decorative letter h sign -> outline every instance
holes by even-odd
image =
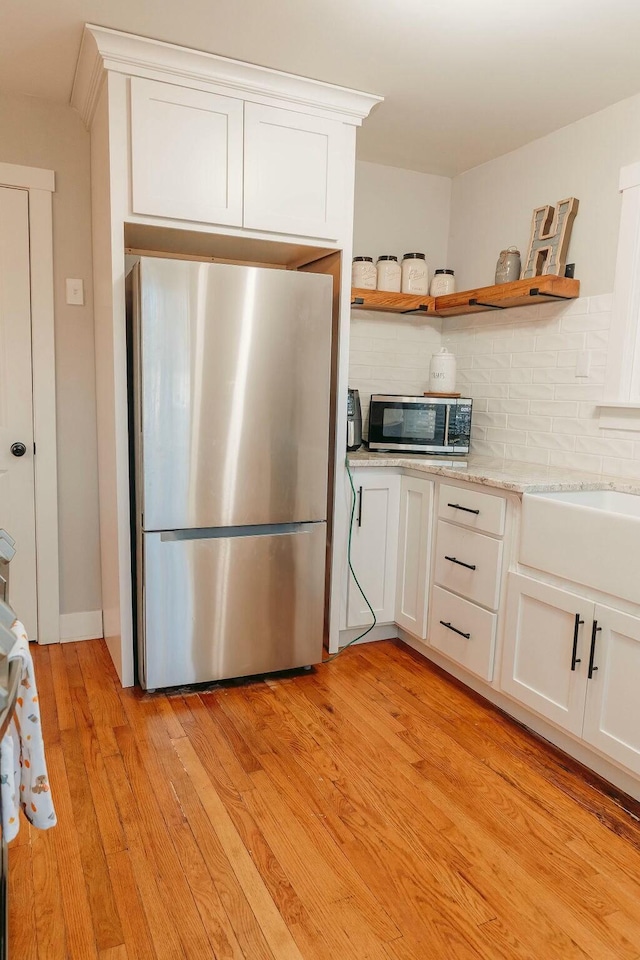
[[[575,198],[569,198],[558,202],[556,209],[549,205],[534,209],[531,239],[522,279],[549,274],[563,276],[565,270],[567,253],[572,225],[578,210],[579,201]]]

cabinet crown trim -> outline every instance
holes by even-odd
[[[267,97],[290,107],[318,111],[353,125],[360,125],[375,104],[381,101],[382,97],[185,47],[90,24],[85,24],[71,95],[71,105],[77,109],[88,128],[91,124],[105,70],[169,82],[185,86],[198,85],[202,90],[212,83],[243,99]]]

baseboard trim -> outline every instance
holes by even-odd
[[[99,638],[103,638],[103,625],[102,610],[80,612],[60,615],[60,642],[68,642]]]

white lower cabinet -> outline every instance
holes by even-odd
[[[487,681],[493,680],[493,669],[497,623],[497,615],[482,608],[435,585],[432,594],[429,644],[472,673]]]
[[[426,639],[429,589],[429,560],[431,544],[432,512],[434,485],[432,481],[408,476],[401,476],[400,511],[395,621],[402,627],[420,639]]]
[[[640,699],[637,692],[640,687],[640,619],[568,591],[522,575],[510,574],[509,579],[501,680],[502,689],[526,706],[582,739],[636,774],[640,774]]]
[[[399,475],[374,475],[371,469],[352,470],[356,497],[354,518],[351,541],[351,553],[352,565],[359,582],[375,612],[378,623],[394,622],[395,617],[395,602],[400,494],[401,479]],[[347,627],[367,626],[371,621],[371,613],[350,571],[347,594]]]

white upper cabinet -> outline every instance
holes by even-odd
[[[199,222],[241,226],[242,219],[243,101],[176,85],[131,77],[131,151],[132,213]]]
[[[255,103],[245,103],[244,203],[244,226],[248,228],[336,240],[340,235],[347,215],[344,177],[347,148],[345,125],[340,122]]]

